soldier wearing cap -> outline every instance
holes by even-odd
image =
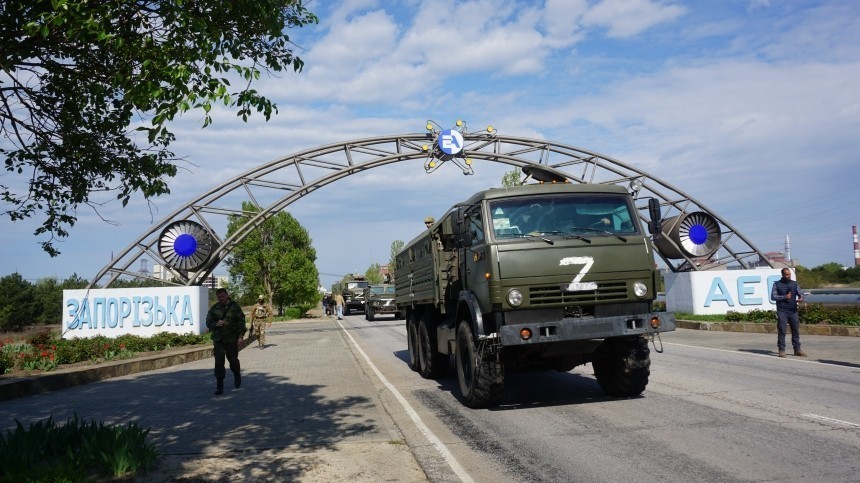
[[[435,242],[437,251],[443,251],[443,246],[442,242],[437,235],[433,235],[432,237]],[[429,230],[435,222],[435,218],[429,216],[424,218],[424,222],[427,229]]]
[[[273,313],[271,307],[265,303],[265,298],[262,294],[258,296],[258,303],[252,308],[252,331],[257,334],[258,340],[258,348],[263,349],[265,346],[265,330],[266,326],[271,326]]]

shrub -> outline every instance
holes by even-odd
[[[123,427],[80,421],[76,413],[72,420],[58,427],[50,416],[47,420],[34,423],[27,429],[16,419],[16,429],[0,436],[0,481],[89,481],[93,473],[109,477],[127,477],[139,471],[145,471],[153,465],[157,456],[156,448],[145,441],[150,429],[142,429],[132,422]]]

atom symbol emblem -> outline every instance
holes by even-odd
[[[432,146],[426,144],[422,146],[423,151],[427,152],[428,156],[424,164],[425,171],[428,175],[433,172],[446,162],[450,161],[460,167],[464,175],[474,175],[471,158],[467,156],[467,141],[481,141],[495,137],[497,131],[492,126],[488,126],[485,131],[480,131],[468,134],[465,121],[457,120],[454,128],[444,129],[434,121],[428,120],[426,126],[429,135],[433,140]]]

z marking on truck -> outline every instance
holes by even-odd
[[[583,267],[573,280],[567,287],[567,291],[578,291],[595,290],[598,288],[596,282],[581,282],[582,278],[591,268],[594,262],[593,257],[584,256],[586,257],[567,257],[560,260],[560,266],[571,265],[583,265]]]

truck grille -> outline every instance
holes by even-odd
[[[571,292],[562,292],[559,284],[545,286],[529,287],[529,301],[531,306],[563,304],[567,305],[574,304],[586,304],[592,302],[621,301],[627,300],[628,296],[627,282],[622,281],[620,282],[614,282],[598,283],[598,290]]]

